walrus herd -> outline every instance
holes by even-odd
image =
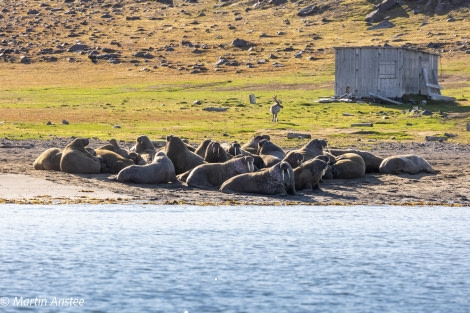
[[[287,151],[272,142],[269,135],[258,135],[243,145],[236,142],[230,143],[221,143],[207,139],[195,147],[186,143],[179,137],[171,135],[166,138],[166,144],[158,149],[147,136],[143,135],[137,138],[134,146],[128,150],[121,148],[116,139],[111,139],[108,144],[95,149],[88,147],[89,140],[85,138],[76,138],[62,149],[58,147],[48,149],[39,155],[32,165],[37,170],[61,171],[73,174],[89,174],[108,173],[117,175],[109,176],[110,180],[122,183],[147,184],[163,184],[179,181],[193,188],[210,189],[217,189],[225,193],[251,193],[269,195],[296,195],[298,191],[321,190],[320,185],[323,179],[344,179],[361,178],[367,173],[377,173],[397,175],[404,173],[413,174],[422,172],[429,173],[437,173],[427,161],[416,155],[395,155],[384,158],[379,157],[367,151],[353,150],[328,149],[326,139],[313,139],[298,149]]]

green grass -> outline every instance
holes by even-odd
[[[68,87],[43,87],[0,90],[0,136],[12,139],[63,137],[91,137],[103,139],[115,138],[130,142],[143,133],[155,140],[163,139],[171,133],[194,142],[207,138],[222,141],[234,141],[245,142],[258,133],[268,133],[278,142],[286,146],[298,146],[304,142],[286,139],[287,132],[310,133],[313,137],[326,138],[338,145],[347,145],[357,141],[392,140],[423,140],[425,135],[437,135],[447,133],[459,134],[456,141],[469,142],[468,132],[462,131],[469,116],[445,119],[439,115],[417,117],[408,113],[409,105],[400,106],[384,104],[354,103],[317,103],[318,98],[332,94],[332,90],[327,88],[309,88],[327,82],[333,78],[326,75],[310,84],[313,76],[296,74],[279,76],[274,79],[268,76],[254,77],[250,79],[237,78],[225,79],[172,81],[161,84],[147,84],[120,86],[78,88]],[[470,107],[465,105],[438,103],[431,103],[424,108],[434,112],[470,112]],[[284,107],[279,115],[279,123],[272,123],[269,108],[276,93],[283,102]],[[208,107],[224,107],[229,109],[224,112],[210,112],[203,109]],[[373,123],[373,127],[351,127],[351,123],[366,123]],[[252,93],[256,95],[256,104],[250,104],[248,96]],[[71,124],[63,125],[61,120],[66,120]],[[194,104],[194,100],[200,100],[203,104]],[[49,120],[54,125],[45,125]]]

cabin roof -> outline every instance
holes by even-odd
[[[392,49],[401,50],[399,49],[406,50],[416,52],[426,53],[427,54],[439,56],[439,54],[419,49],[414,49],[406,47],[402,47],[384,46],[344,46],[342,47],[333,47],[333,49],[338,50],[358,49]]]

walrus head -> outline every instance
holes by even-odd
[[[85,148],[89,143],[89,139],[85,138],[76,138],[66,146],[66,149],[71,149],[75,150],[80,151],[89,156],[90,157],[92,157],[97,154],[95,154],[94,149],[90,148]]]
[[[149,137],[145,135],[141,135],[136,139],[135,152],[138,153],[148,153],[148,151],[156,150],[155,149],[155,148]]]
[[[250,156],[246,156],[242,158],[245,160],[245,161],[247,165],[249,172],[254,172],[254,161],[253,157]]]
[[[298,152],[294,151],[289,151],[284,159],[284,161],[286,161],[290,163],[293,169],[299,166],[303,163],[304,158],[302,154]]]
[[[241,153],[241,145],[239,143],[235,142],[234,142],[230,144],[229,153],[230,154],[234,156],[240,155]]]
[[[257,155],[258,154],[259,154],[263,147],[264,146],[270,141],[267,139],[261,139],[258,143]]]
[[[258,143],[258,147],[261,147],[265,145],[265,144],[269,142],[269,139],[261,139]]]
[[[291,166],[288,162],[283,161],[279,163],[278,163],[281,173],[282,181],[285,186],[288,193],[293,195],[297,194],[297,193],[295,189],[295,179],[293,170]]]
[[[218,155],[218,154],[222,153],[222,149],[223,150],[219,142],[211,142],[210,144],[209,142],[208,149],[211,149],[213,153]]]
[[[86,147],[89,143],[89,139],[85,138],[77,138],[75,139],[66,146],[77,148],[82,148]]]
[[[258,146],[258,145],[261,140],[265,140],[270,141],[270,136],[268,135],[258,135],[254,137],[250,142],[250,144],[254,146]]]
[[[279,163],[280,173],[281,171],[282,180],[285,181],[287,176],[288,179],[290,176],[289,168],[291,168],[290,164],[288,162],[284,162],[284,161]]]
[[[236,173],[241,174],[249,172],[254,172],[255,168],[254,167],[254,158],[250,156],[242,156],[238,157],[235,157],[225,163],[230,163],[230,168]]]
[[[144,165],[148,163],[142,158],[142,156],[140,154],[133,152],[132,152],[128,154],[127,158],[132,160],[136,165]]]
[[[206,153],[204,155],[204,159],[206,162],[213,163],[225,162],[229,159],[228,154],[223,148],[220,143],[216,141],[211,141],[207,147]]]
[[[251,153],[257,153],[258,148],[258,144],[261,140],[265,139],[269,141],[270,140],[270,136],[268,135],[258,135],[253,138],[247,143],[242,146],[241,148]]]
[[[173,135],[168,135],[166,141],[167,141],[165,149],[168,157],[170,157],[171,160],[174,155],[177,155],[189,150],[185,143],[184,144],[183,140],[178,137]]]
[[[313,139],[307,144],[307,148],[316,150],[323,151],[323,149],[327,149],[327,141],[322,139]]]
[[[256,136],[251,140],[254,141],[258,142],[264,139],[268,140],[268,141],[270,140],[270,136],[268,135],[258,135]]]
[[[208,145],[213,141],[210,139],[204,139],[195,150],[194,152],[199,155],[199,156],[204,157],[207,150]]]
[[[116,147],[117,145],[118,147],[118,143],[116,139],[113,138],[109,140],[109,143]]]
[[[314,158],[312,163],[313,163],[312,169],[313,168],[315,172],[321,171],[321,177],[322,177],[326,174],[328,167],[328,163],[323,160],[319,158]],[[329,158],[327,157],[326,157],[327,159]]]
[[[315,159],[321,160],[327,163],[328,165],[330,162],[330,158],[326,155],[319,155],[314,158]]]

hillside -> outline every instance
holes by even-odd
[[[332,66],[333,46],[382,45],[404,46],[424,49],[441,54],[445,58],[466,58],[470,52],[470,24],[468,18],[470,11],[468,1],[392,1],[330,0],[314,2],[306,0],[295,1],[275,0],[222,0],[218,1],[176,0],[147,1],[143,0],[2,0],[0,7],[0,65],[22,63],[29,67],[39,63],[45,64],[72,63],[109,64],[109,68],[124,66],[136,71],[163,73],[241,73],[279,71],[303,71],[319,65]]]

